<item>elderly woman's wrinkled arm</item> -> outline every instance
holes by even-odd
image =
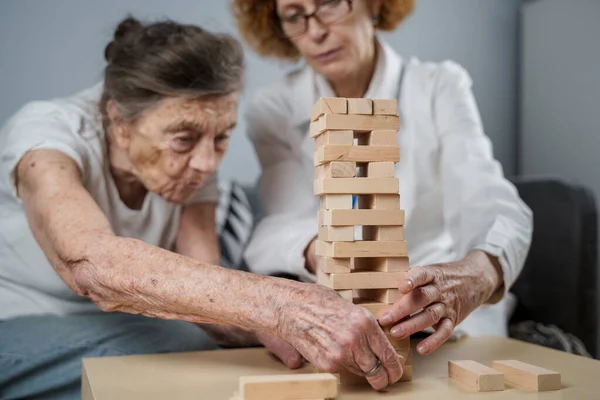
[[[61,152],[50,150],[28,152],[19,164],[17,173],[18,193],[23,202],[31,229],[55,270],[73,291],[92,300],[103,310],[144,314],[169,319],[178,319],[196,322],[212,322],[233,324],[253,329],[276,331],[278,317],[272,304],[281,303],[273,297],[284,296],[288,286],[269,285],[268,293],[259,296],[247,290],[264,278],[199,262],[131,238],[115,236],[107,219],[82,184],[79,170],[75,162]]]

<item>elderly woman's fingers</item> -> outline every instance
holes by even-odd
[[[289,368],[294,369],[300,368],[303,364],[303,357],[292,345],[280,338],[264,333],[257,333],[257,336],[262,344]]]
[[[413,290],[409,293],[405,295],[399,300],[384,311],[380,317],[379,320],[382,326],[389,326],[403,319],[433,303],[439,303],[442,299],[442,295],[435,285],[427,285],[426,286],[418,287]]]
[[[418,267],[410,269],[405,275],[405,278],[400,280],[398,287],[401,293],[406,294],[410,292],[415,288],[425,285],[432,282],[435,277],[431,269],[423,267]]]
[[[447,318],[443,318],[435,327],[434,325],[435,332],[427,338],[420,342],[417,346],[417,350],[420,354],[425,355],[430,353],[434,351],[441,345],[449,339],[453,331],[454,327],[454,323],[451,319]]]
[[[390,384],[396,383],[401,377],[403,372],[400,360],[395,350],[383,332],[378,328],[378,334],[368,336],[369,344],[374,354],[376,354],[382,365],[382,369],[386,375],[387,381]],[[369,381],[373,387],[375,387],[374,383],[370,379]]]
[[[442,318],[446,316],[446,308],[444,304],[440,303],[435,303],[424,308],[421,312],[398,324],[391,328],[390,332],[392,336],[399,338],[403,338],[437,324]]]

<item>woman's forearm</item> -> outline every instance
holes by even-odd
[[[88,254],[73,268],[74,278],[78,293],[91,299],[104,311],[119,311],[169,319],[177,319],[200,323],[230,324],[247,329],[276,333],[281,304],[301,287],[299,283],[230,270],[196,261],[134,239],[105,236],[99,242],[96,237],[93,254]]]

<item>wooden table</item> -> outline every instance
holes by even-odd
[[[368,387],[341,387],[340,400],[411,399],[430,399],[439,400],[471,398],[476,399],[565,399],[571,400],[600,399],[600,361],[586,358],[505,338],[465,338],[453,343],[448,343],[430,356],[422,357],[415,352],[413,358],[413,382],[398,384],[382,392],[376,392]],[[226,400],[230,398],[238,386],[238,377],[245,375],[256,375],[290,373],[288,369],[273,359],[264,348],[228,350],[159,355],[128,356],[85,359],[83,363],[82,400],[157,399],[179,400],[188,399]],[[490,366],[493,359],[515,359],[560,372],[562,376],[563,390],[548,392],[534,392],[507,386],[504,391],[477,393],[447,378],[447,360],[470,359]],[[310,371],[306,367],[294,372],[305,373]]]

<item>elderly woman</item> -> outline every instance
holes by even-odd
[[[229,36],[209,33],[198,27],[162,22],[144,26],[132,18],[121,22],[105,52],[108,63],[102,84],[68,98],[29,103],[11,118],[0,134],[0,381],[1,398],[77,398],[82,357],[195,350],[212,347],[197,323],[222,345],[265,345],[292,367],[299,367],[302,355],[322,370],[368,371],[375,357],[382,359],[387,378],[376,387],[399,380],[402,372],[398,358],[376,320],[362,309],[341,299],[335,292],[316,285],[220,268],[214,223],[216,170],[228,145],[229,136],[234,126],[243,71],[242,47]]]
[[[376,34],[377,29],[391,31],[413,10],[414,0],[236,0],[234,8],[240,31],[247,42],[261,55],[296,61],[302,58],[305,64],[279,82],[258,91],[248,112],[249,136],[255,147],[262,169],[259,185],[266,215],[258,227],[246,255],[252,270],[266,274],[281,271],[298,275],[304,280],[314,280],[318,200],[313,194],[313,161],[314,143],[309,134],[309,110],[320,97],[397,99],[401,124],[398,140],[402,156],[395,172],[400,181],[402,207],[406,212],[406,232],[411,268],[398,288],[404,295],[380,317],[379,322],[399,338],[432,328],[435,332],[416,347],[421,354],[429,354],[449,338],[456,327],[472,335],[506,335],[507,319],[506,294],[521,270],[528,251],[532,229],[531,213],[518,196],[515,189],[503,176],[499,163],[493,159],[489,138],[485,135],[471,89],[471,81],[464,69],[452,62],[436,64],[403,59]]]

